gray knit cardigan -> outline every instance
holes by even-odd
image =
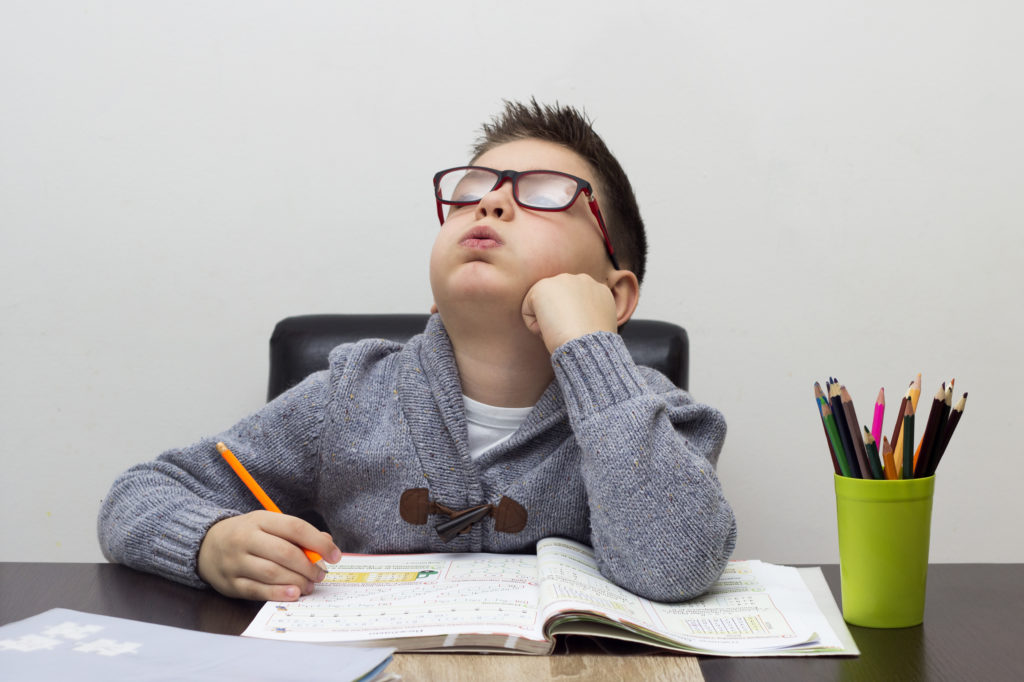
[[[470,459],[460,381],[449,337],[436,314],[424,332],[403,345],[371,339],[333,349],[328,369],[313,375],[227,431],[131,468],[117,479],[102,504],[97,527],[106,558],[198,587],[205,586],[197,574],[197,551],[208,528],[217,521],[258,508],[257,502],[218,455],[213,444],[222,439],[285,513],[320,512],[341,551],[361,553],[449,552],[528,552],[545,536],[567,537],[593,546],[603,575],[629,591],[659,601],[682,601],[703,593],[721,573],[735,545],[736,523],[714,471],[726,430],[721,413],[697,402],[655,370],[635,365],[620,336],[600,331],[565,343],[552,356],[555,378],[514,436],[474,460]],[[410,524],[399,515],[400,495],[410,488],[428,488],[430,500],[455,510],[511,498],[527,510],[526,526],[517,533],[499,532],[490,517],[444,544],[433,527],[447,517],[431,515],[429,524]]]

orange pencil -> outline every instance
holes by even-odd
[[[218,442],[215,447],[235,473],[263,506],[266,510],[277,513],[283,513],[279,507],[274,503],[231,451],[223,442]],[[321,555],[314,551],[303,548],[303,550],[310,561],[327,571],[326,563]]]
[[[893,450],[887,438],[883,437],[883,446],[884,476],[886,480],[897,480],[899,477],[896,469],[895,460],[893,454]]]

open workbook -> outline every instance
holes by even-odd
[[[805,655],[857,655],[857,650],[818,568],[801,574],[798,569],[755,561],[733,561],[706,595],[685,603],[656,603],[629,593],[600,575],[591,548],[566,539],[548,538],[538,543],[536,556],[507,554],[344,555],[312,593],[295,602],[267,602],[242,635],[281,640],[395,647],[400,651],[497,651],[543,654],[552,652],[557,635],[578,634],[632,641],[681,652],[728,656]]]

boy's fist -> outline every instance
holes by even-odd
[[[198,576],[226,596],[258,600],[293,601],[313,590],[314,584],[325,577],[324,571],[310,562],[301,548],[305,547],[320,553],[329,563],[340,561],[341,553],[330,537],[302,519],[287,515],[260,510],[218,521],[209,529],[201,544],[198,557]]]
[[[530,331],[541,337],[549,353],[568,341],[596,331],[616,332],[618,328],[616,304],[611,289],[586,274],[562,274],[537,281],[525,295],[522,307],[523,320]]]

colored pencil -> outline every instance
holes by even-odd
[[[899,443],[899,439],[902,433],[903,417],[905,413],[909,399],[908,394],[905,394],[900,404],[895,421],[894,429],[891,438],[889,439],[895,450],[896,443]],[[893,471],[899,471],[897,469]]]
[[[862,438],[859,433],[858,422],[851,396],[845,386],[840,386],[841,403],[850,433],[862,478],[867,479],[875,478],[870,467]]]
[[[835,419],[828,404],[823,404],[821,407],[823,422],[826,427],[826,432],[834,449],[834,454],[842,476],[850,477],[852,473],[849,467],[848,460],[844,450]]]
[[[961,418],[964,410],[968,393],[965,392],[962,397],[953,408],[948,419],[939,442],[937,452],[930,465],[928,475],[934,475],[938,465]]]
[[[871,433],[868,428],[864,426],[864,434],[863,439],[867,457],[874,479],[879,480],[884,480],[884,474],[875,441]]]
[[[921,373],[918,373],[915,379],[911,384],[909,391],[913,405],[913,410],[916,415],[918,407],[919,400],[921,392],[922,381],[922,377]]]
[[[884,464],[884,471],[886,480],[896,480],[898,479],[893,452],[893,450],[887,438],[883,437],[883,444],[882,453]]]
[[[904,478],[902,467],[903,461],[902,455],[904,439],[902,429],[905,426],[904,419],[907,409],[916,412],[917,401],[913,396],[915,382],[912,380],[909,385],[905,394],[905,399],[901,406],[897,419],[898,425],[897,424],[898,431],[894,431],[894,435],[891,441],[893,445],[896,459],[897,472],[899,473],[898,478]]]
[[[901,475],[902,479],[910,479],[914,477],[913,456],[914,425],[915,415],[911,405],[908,405],[904,416],[903,432],[901,435],[903,463]]]
[[[819,415],[821,411],[821,406],[827,402],[819,381],[814,383],[814,392],[816,403],[819,409]]]
[[[946,390],[944,384],[936,393],[933,399],[925,429],[914,462],[914,478],[925,477],[937,437],[939,433],[941,418],[945,403]]]
[[[840,475],[844,475],[840,466],[825,420],[823,412],[823,408],[827,406],[822,389],[819,382],[815,382],[814,386],[815,398],[827,444],[829,448],[831,460],[834,468],[835,474]]]
[[[283,513],[259,485],[227,446],[223,442],[219,442],[215,445],[218,451],[239,478],[253,494],[265,509],[279,514]],[[321,556],[315,551],[303,548],[304,553],[311,562],[326,570],[326,564]]]
[[[843,449],[846,454],[851,476],[857,478],[862,478],[851,435],[841,402],[841,396],[838,382],[832,381],[829,392],[831,408],[840,437]]]
[[[884,386],[879,391],[874,410],[871,434],[876,444],[881,441],[884,418],[885,406]]]

